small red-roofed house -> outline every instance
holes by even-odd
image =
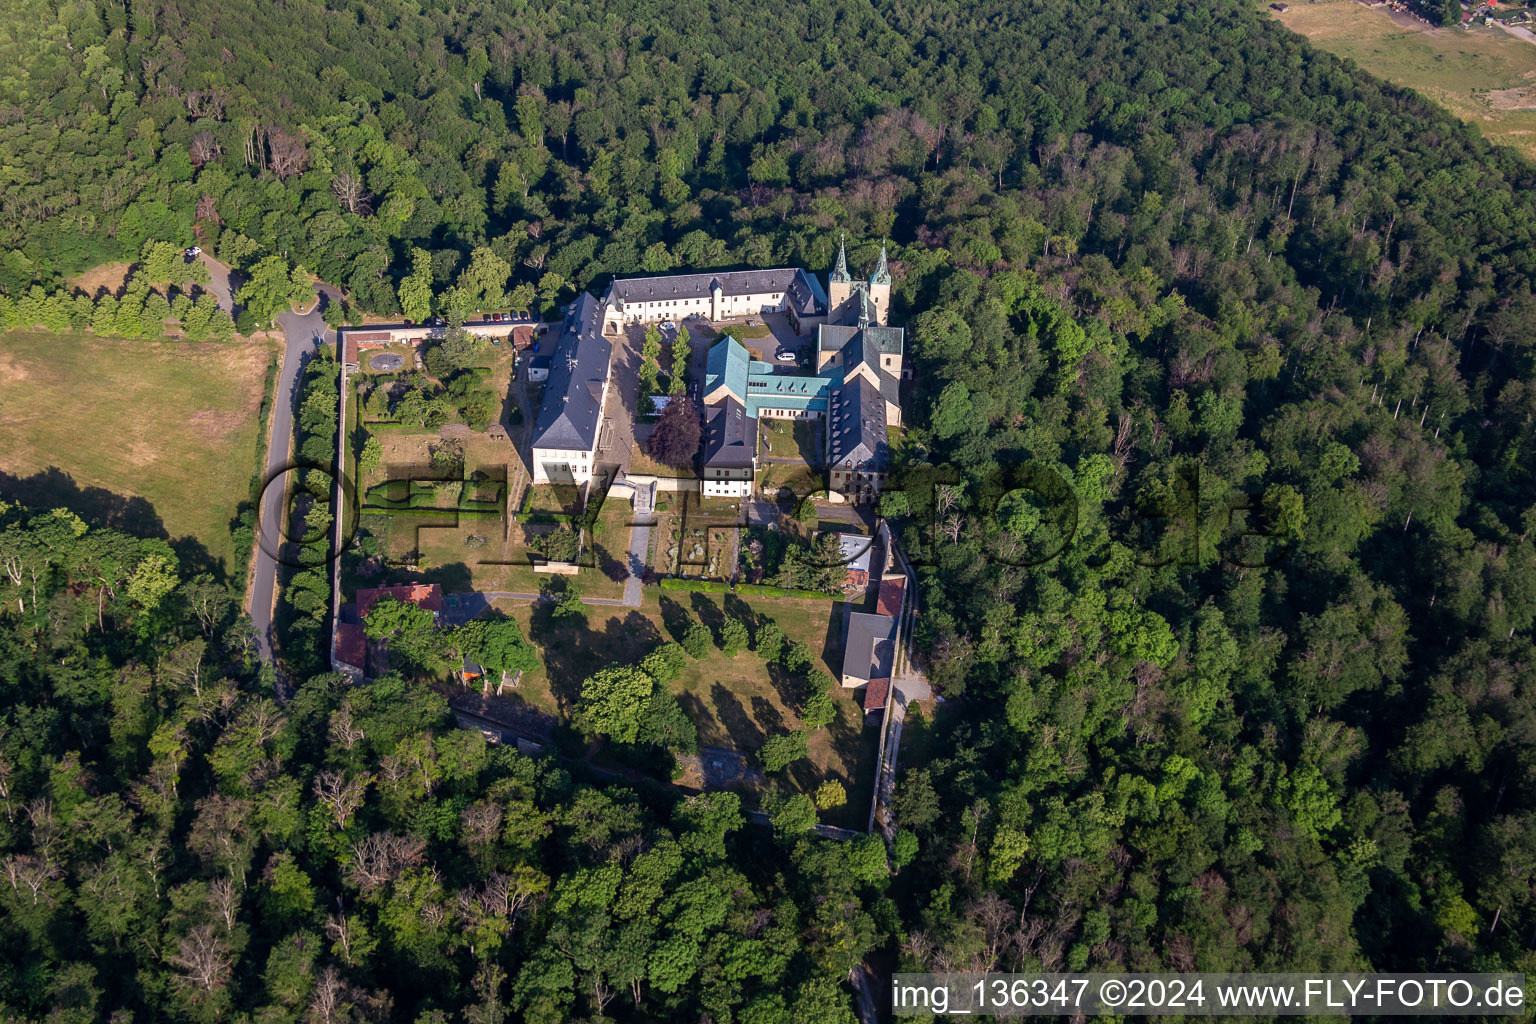
[[[367,678],[371,671],[379,672],[385,669],[386,644],[382,641],[371,642],[367,639],[363,621],[371,608],[380,600],[387,598],[416,605],[432,613],[435,621],[444,607],[442,590],[438,584],[403,584],[395,586],[358,590],[353,604],[342,606],[337,624],[333,669],[356,679]]]
[[[374,603],[387,596],[402,603],[411,603],[432,612],[435,616],[440,613],[444,605],[441,587],[435,584],[405,584],[379,588],[358,590],[356,596],[357,613],[359,618],[365,618]]]

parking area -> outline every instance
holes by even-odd
[[[609,392],[603,412],[604,445],[598,455],[598,463],[624,473],[629,472],[638,402],[639,371],[644,335],[644,328],[631,323],[618,336],[608,336],[613,346]]]

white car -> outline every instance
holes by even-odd
[[[777,362],[782,363],[796,363],[798,359],[797,355],[793,352],[789,351],[781,351],[775,357]]]
[[[189,258],[194,258],[199,256],[202,251],[199,246],[193,246],[185,249],[185,256]]]

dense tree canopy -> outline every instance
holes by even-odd
[[[348,311],[461,317],[490,302],[553,308],[609,273],[831,262],[839,230],[865,267],[887,233],[912,368],[888,511],[921,579],[920,647],[946,703],[896,785],[892,878],[871,844],[814,842],[815,802],[776,788],[762,802],[774,836],[745,829],[733,795],[690,800],[582,783],[556,762],[526,760],[451,730],[439,697],[393,676],[357,689],[316,671],[286,708],[273,704],[238,630],[164,549],[45,511],[6,512],[1,630],[7,815],[1,1003],[24,1016],[82,1004],[209,1020],[236,1012],[290,1019],[318,1004],[407,1021],[432,1011],[561,1019],[848,1020],[847,971],[874,948],[908,968],[1534,969],[1536,809],[1536,476],[1536,172],[1423,100],[1316,51],[1239,0],[1071,4],[885,0],[792,6],[511,4],[202,0],[120,5],[13,0],[0,89],[0,323],[120,331],[116,296],[87,310],[64,293],[68,275],[107,259],[141,259],[146,242],[201,243],[261,283],[246,299],[276,310],[302,267],[346,289]],[[640,701],[679,661],[670,650],[628,677],[593,681],[588,724],[598,736],[674,735],[675,709]],[[812,654],[762,628],[757,646],[802,678]],[[649,392],[682,370],[657,340],[642,353]],[[131,338],[166,318],[130,281]],[[424,385],[402,417],[427,424],[445,396]],[[306,435],[328,459],[336,428],[316,412]],[[716,637],[697,622],[681,648],[701,658]]]
[[[641,793],[570,772],[558,758],[529,759],[456,727],[441,694],[391,673],[362,686],[330,673],[311,676],[284,705],[272,700],[271,674],[252,660],[248,634],[224,593],[205,577],[184,579],[168,546],[91,525],[71,513],[0,505],[0,782],[5,814],[0,820],[0,1005],[8,1019],[104,1020],[122,1011],[142,1020],[528,1020],[554,1024],[598,1013],[673,1020],[743,1013],[774,1021],[853,1021],[839,982],[871,943],[875,925],[863,909],[882,884],[856,873],[845,851],[822,852],[810,841],[770,857],[768,833],[748,834],[737,794]],[[366,617],[370,633],[423,637],[433,628],[411,604],[382,601]],[[653,700],[639,735],[679,742],[677,704]],[[522,647],[502,620],[488,620],[459,643]],[[652,680],[631,668],[647,696]]]

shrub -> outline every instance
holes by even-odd
[[[813,830],[816,824],[816,809],[811,799],[803,794],[774,791],[766,795],[762,801],[762,810],[769,815],[776,839],[786,842],[800,835]]]
[[[383,452],[382,445],[378,438],[369,436],[359,453],[358,460],[359,468],[365,471],[371,471],[378,468],[381,463]]]
[[[740,619],[730,617],[721,627],[718,644],[723,653],[732,658],[747,648],[748,641],[748,629]]]
[[[838,780],[829,780],[822,783],[815,792],[814,801],[818,810],[825,811],[846,805],[847,800],[846,790]]]
[[[799,713],[806,730],[814,730],[829,725],[836,717],[836,707],[832,697],[825,689],[819,689],[809,695],[803,703]]]
[[[688,655],[695,660],[704,659],[712,645],[711,633],[702,623],[694,622],[683,635],[681,645]]]
[[[688,661],[688,652],[677,643],[665,643],[649,654],[642,660],[641,666],[643,670],[660,684],[668,684],[680,676]]]
[[[892,844],[891,861],[897,869],[904,867],[914,859],[919,849],[919,842],[915,833],[905,829],[897,830]]]
[[[770,620],[759,625],[754,638],[754,651],[767,662],[777,661],[781,656],[785,642],[785,637],[781,628],[774,622]]]
[[[830,596],[840,596],[813,590],[789,588],[763,584],[739,584],[736,589],[737,593],[750,596],[777,597],[804,599],[824,599]]]
[[[535,546],[551,562],[571,562],[577,557],[579,546],[578,536],[574,530],[563,525],[537,539]]]
[[[808,752],[807,734],[800,729],[792,732],[779,734],[769,737],[758,750],[758,758],[764,770],[769,773],[782,771],[794,762],[807,756]]]
[[[661,580],[660,585],[663,590],[711,593],[724,593],[729,591],[729,587],[722,582],[669,577]]]
[[[809,671],[813,662],[813,655],[808,645],[803,642],[797,641],[786,648],[781,659],[781,663],[786,670],[792,673],[801,674]]]

